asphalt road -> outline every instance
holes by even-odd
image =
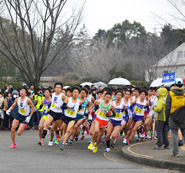
[[[97,153],[93,155],[92,151],[87,150],[89,137],[91,136],[86,136],[86,138],[82,141],[75,142],[72,146],[66,146],[63,152],[59,149],[59,145],[55,145],[51,147],[47,146],[49,139],[49,135],[46,137],[44,146],[40,146],[37,144],[38,140],[38,131],[34,130],[31,131],[27,130],[20,137],[16,136],[17,149],[8,149],[11,144],[10,131],[0,131],[0,173],[9,173],[13,172],[14,173],[18,172],[20,173],[24,172],[29,173],[52,173],[64,172],[77,173],[87,173],[92,172],[105,173],[117,172],[115,173],[124,172],[130,173],[143,172],[149,173],[162,172],[168,172],[168,170],[163,170],[147,167],[133,163],[123,159],[121,155],[121,149],[122,145],[120,138],[118,145],[115,149],[112,149],[110,153],[104,153],[105,148],[106,148],[105,144],[101,144]]]

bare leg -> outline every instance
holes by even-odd
[[[15,144],[15,131],[19,124],[19,121],[15,119],[14,118],[12,125],[11,131],[11,135],[12,143]]]
[[[63,144],[65,145],[65,144],[70,136],[71,134],[71,132],[74,126],[75,122],[74,120],[72,121],[70,121],[67,126],[66,132],[64,136]]]
[[[141,121],[137,121],[134,126],[132,130],[132,131],[130,138],[130,142],[134,137],[136,132],[140,127],[142,123],[142,119]]]
[[[44,127],[44,123],[45,121],[42,117],[39,123],[39,137],[41,141],[42,135],[42,131]]]

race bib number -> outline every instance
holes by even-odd
[[[98,114],[99,116],[106,117],[106,113],[99,111]]]
[[[82,115],[84,114],[85,110],[83,109],[79,110],[78,109],[78,113]]]
[[[116,113],[116,118],[121,118],[121,114],[120,113]]]
[[[53,105],[52,103],[51,107],[53,108],[57,108],[54,103]]]
[[[143,110],[138,108],[135,108],[135,112],[137,112],[141,114],[143,113]]]
[[[26,112],[26,110],[20,109],[19,108],[19,112],[23,114],[27,113]]]
[[[75,112],[68,109],[67,108],[66,113],[72,116],[76,115],[75,114]]]

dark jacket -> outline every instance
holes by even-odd
[[[16,105],[13,110],[12,110],[10,114],[10,118],[14,118],[15,116],[18,112],[18,105]],[[8,109],[12,106],[15,100],[16,99],[12,98],[10,100],[9,98],[8,105]]]
[[[177,128],[185,129],[185,118],[180,125],[179,125],[172,120],[170,112],[171,108],[171,98],[169,93],[168,93],[166,101],[165,110],[166,121],[167,120],[169,119],[169,124],[171,128],[172,128],[179,129]],[[180,88],[176,86],[173,86],[171,89],[171,91],[175,93],[177,95],[181,96],[185,93],[184,86],[183,86]]]

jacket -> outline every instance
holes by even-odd
[[[4,100],[4,106],[3,111],[7,111],[8,109],[8,104],[9,98],[7,96]]]
[[[165,114],[165,104],[167,95],[167,91],[168,92],[166,88],[162,88],[158,89],[158,91],[159,95],[157,96],[158,98],[157,106],[155,108],[154,106],[154,111],[157,112],[157,116],[156,119],[162,121],[166,121]]]
[[[177,128],[185,129],[185,118],[180,125],[176,125],[178,124],[176,123],[171,119],[173,118],[170,118],[172,114],[171,113],[171,109],[173,109],[173,105],[170,103],[172,103],[172,99],[170,95],[170,92],[167,96],[165,110],[166,121],[167,119],[167,122],[169,118],[169,123],[171,127],[172,128],[179,129]],[[171,91],[175,94],[179,96],[183,96],[185,92],[184,88],[185,89],[183,85],[181,88],[176,86],[173,86],[171,89]]]
[[[18,105],[16,105],[13,110],[12,110],[10,114],[10,118],[13,118],[11,119],[15,118],[15,115],[18,114]],[[12,106],[15,100],[16,99],[10,98],[8,102],[8,109]]]

